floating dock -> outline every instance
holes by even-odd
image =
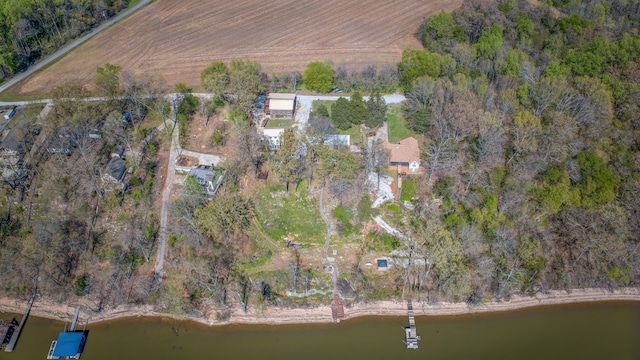
[[[12,352],[16,345],[21,332],[23,329],[29,314],[32,306],[35,299],[35,295],[33,295],[30,300],[29,304],[17,328],[15,328],[7,345],[5,348],[5,352]]]
[[[50,348],[47,355],[47,359],[59,359],[63,358],[68,359],[80,359],[86,341],[87,331],[76,331],[80,308],[79,305],[76,309],[72,323],[68,331],[59,333],[57,340],[52,341]]]
[[[409,299],[407,303],[408,310],[409,326],[405,327],[405,342],[407,346],[407,349],[418,349],[418,340],[420,340],[420,336],[417,335],[414,315],[411,300]]]
[[[7,345],[11,339],[12,335],[19,323],[14,317],[11,322],[7,322],[0,319],[0,349],[4,349],[5,345]]]

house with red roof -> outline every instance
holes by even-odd
[[[418,142],[415,138],[409,137],[402,140],[398,143],[391,143],[387,142],[386,145],[390,152],[390,164],[393,166],[397,166],[398,173],[416,174],[420,172],[420,151]]]

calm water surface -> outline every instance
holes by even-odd
[[[403,342],[403,328],[408,320],[403,317],[368,317],[347,320],[338,324],[270,326],[237,325],[218,327],[209,327],[191,322],[164,319],[132,318],[91,325],[83,360],[115,359],[119,360],[134,359],[174,360],[179,359],[375,359],[393,360],[398,359],[623,359],[640,360],[640,302],[607,302],[587,304],[577,304],[536,308],[504,313],[441,317],[420,317],[416,318],[418,333],[422,338],[419,350],[407,350]],[[60,322],[30,317],[14,353],[0,353],[0,359],[20,360],[45,359],[51,342],[64,327]],[[10,318],[9,314],[0,314],[0,318]]]

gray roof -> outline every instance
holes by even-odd
[[[116,157],[113,157],[109,162],[107,166],[108,168],[109,173],[112,177],[118,181],[122,180],[126,171],[126,165],[125,161],[120,158]]]
[[[0,144],[0,149],[4,149],[16,151],[18,154],[23,155],[28,151],[35,137],[39,132],[39,128],[25,119],[23,119],[17,124],[15,125],[5,137]]]
[[[199,166],[190,170],[190,175],[196,178],[200,183],[204,185],[208,182],[213,182],[214,171],[213,170],[213,166],[207,165],[199,165]]]

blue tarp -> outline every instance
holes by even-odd
[[[57,343],[52,355],[61,357],[64,356],[75,356],[79,351],[82,344],[84,340],[84,332],[63,332],[58,335]]]

